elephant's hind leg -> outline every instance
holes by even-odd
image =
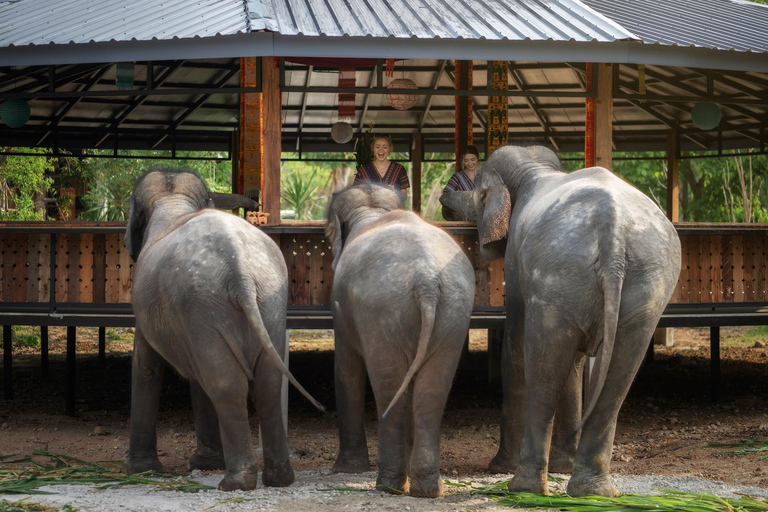
[[[410,494],[415,497],[435,498],[443,494],[443,485],[440,473],[440,427],[445,406],[461,352],[457,350],[450,352],[451,348],[447,346],[442,353],[434,355],[420,370],[416,376],[413,388],[413,403],[409,413],[413,415],[413,446],[410,457]]]
[[[572,496],[600,495],[607,496],[617,496],[618,491],[609,478],[610,463],[618,413],[631,384],[644,357],[658,318],[651,321],[641,322],[626,326],[621,326],[617,333],[614,349],[603,389],[595,408],[584,426],[574,464],[573,475],[568,484],[567,493]],[[601,360],[597,364],[605,364]]]
[[[554,310],[534,309],[527,313],[525,327],[525,361],[527,400],[527,410],[520,465],[509,485],[510,491],[547,494],[548,490],[547,479],[548,461],[555,411],[569,376],[572,372],[581,331],[571,325]]]
[[[159,355],[149,344],[137,327],[134,340],[134,350],[132,360],[132,377],[130,435],[128,454],[125,465],[129,472],[136,473],[153,470],[164,473],[164,468],[159,462],[157,454],[157,439],[156,428],[162,382],[165,363]]]
[[[222,444],[226,466],[226,472],[218,487],[223,491],[238,490],[251,490],[256,488],[258,468],[255,456],[249,422],[247,404],[249,385],[248,380],[233,360],[231,365],[219,366],[219,372],[226,377],[221,379],[218,374],[208,381],[201,381],[201,386],[213,403],[219,420]]]
[[[369,456],[364,425],[365,392],[366,388],[366,366],[362,356],[353,351],[349,346],[343,346],[345,342],[337,329],[335,336],[335,387],[339,434],[339,453],[332,469],[334,473],[358,473],[370,471]],[[353,341],[348,339],[347,343]]]
[[[196,452],[189,460],[188,466],[190,470],[198,469],[203,470],[221,470],[226,468],[218,418],[213,404],[198,383],[193,381],[190,385],[193,407],[193,412],[197,443]]]
[[[283,422],[281,404],[282,380],[282,374],[263,352],[258,359],[254,377],[251,387],[251,396],[258,414],[261,431],[264,462],[262,480],[265,486],[281,487],[290,485],[294,482],[295,476],[289,460],[288,446],[285,427]]]
[[[549,472],[556,473],[571,473],[580,435],[576,430],[582,415],[582,382],[585,357],[578,356],[562,392],[555,416],[549,460]]]

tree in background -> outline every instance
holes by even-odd
[[[41,220],[45,218],[44,204],[40,201],[35,202],[35,198],[47,194],[52,184],[52,179],[45,175],[54,169],[53,163],[44,150],[23,148],[22,151],[40,154],[40,157],[30,157],[10,155],[0,156],[0,220],[17,220],[22,221]]]

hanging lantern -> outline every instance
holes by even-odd
[[[387,100],[392,107],[398,110],[408,110],[416,104],[418,100],[418,95],[398,92],[387,94]],[[392,81],[386,88],[390,90],[414,90],[418,89],[416,83],[409,79],[405,78],[400,78]]]
[[[120,90],[132,90],[134,87],[134,75],[135,67],[133,63],[118,63],[116,66],[116,87]]]
[[[28,121],[30,117],[30,108],[27,100],[11,98],[4,101],[0,106],[0,118],[4,124],[11,128],[19,128],[25,125]]]
[[[331,133],[331,137],[336,143],[343,144],[348,142],[352,139],[353,135],[353,129],[351,125],[347,122],[339,121],[332,126]]]
[[[696,103],[691,112],[691,118],[694,125],[700,129],[706,131],[711,130],[718,126],[721,120],[722,116],[719,106],[715,103]]]

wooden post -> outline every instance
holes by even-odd
[[[240,168],[239,169],[241,156],[240,149],[240,134],[238,129],[232,133],[231,151],[232,175],[232,185],[231,192],[234,194],[243,193],[239,188]]]
[[[612,152],[613,148],[612,137],[612,117],[613,113],[612,90],[612,64],[601,63],[597,65],[597,70],[595,78],[596,92],[594,118],[594,125],[595,165],[603,167],[612,171]]]
[[[466,150],[467,146],[473,143],[472,124],[472,97],[468,96],[456,96],[455,101],[455,115],[456,119],[455,126],[455,158],[456,164],[455,171],[462,170],[462,163],[461,159]],[[472,61],[465,61],[455,60],[456,69],[455,74],[455,89],[463,91],[471,90],[472,86]]]
[[[273,57],[264,57],[262,61],[262,132],[263,156],[262,211],[270,214],[266,225],[279,225],[281,221],[280,216],[280,177],[282,121],[280,81],[280,69]]]
[[[679,222],[679,183],[678,136],[676,131],[673,130],[669,132],[667,144],[667,193],[666,204],[667,216],[671,222]]]
[[[70,416],[74,416],[76,407],[76,326],[67,326],[67,347],[66,356],[65,379],[65,390],[66,414]]]
[[[414,133],[412,141],[412,172],[411,195],[411,208],[416,214],[421,215],[421,190],[422,168],[423,153],[422,136],[420,133]]]
[[[4,399],[9,400],[13,399],[12,359],[12,325],[4,325],[3,330],[4,370]]]

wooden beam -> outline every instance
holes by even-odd
[[[595,78],[596,91],[594,118],[595,132],[594,142],[595,150],[595,165],[603,167],[612,171],[612,120],[613,112],[612,89],[612,64],[599,63],[595,65],[596,69]]]
[[[667,197],[666,203],[667,217],[673,222],[679,222],[679,178],[678,155],[679,139],[676,131],[672,130],[669,133],[667,147]]]
[[[279,70],[273,57],[263,57],[262,64],[262,114],[263,118],[262,127],[263,158],[262,183],[262,211],[269,214],[267,225],[280,225],[280,179],[282,116],[281,106],[282,102],[279,84]]]
[[[421,133],[413,133],[411,161],[412,159],[412,175],[411,192],[412,196],[411,203],[411,208],[416,214],[421,215],[421,187],[422,171],[423,149],[422,138]]]

